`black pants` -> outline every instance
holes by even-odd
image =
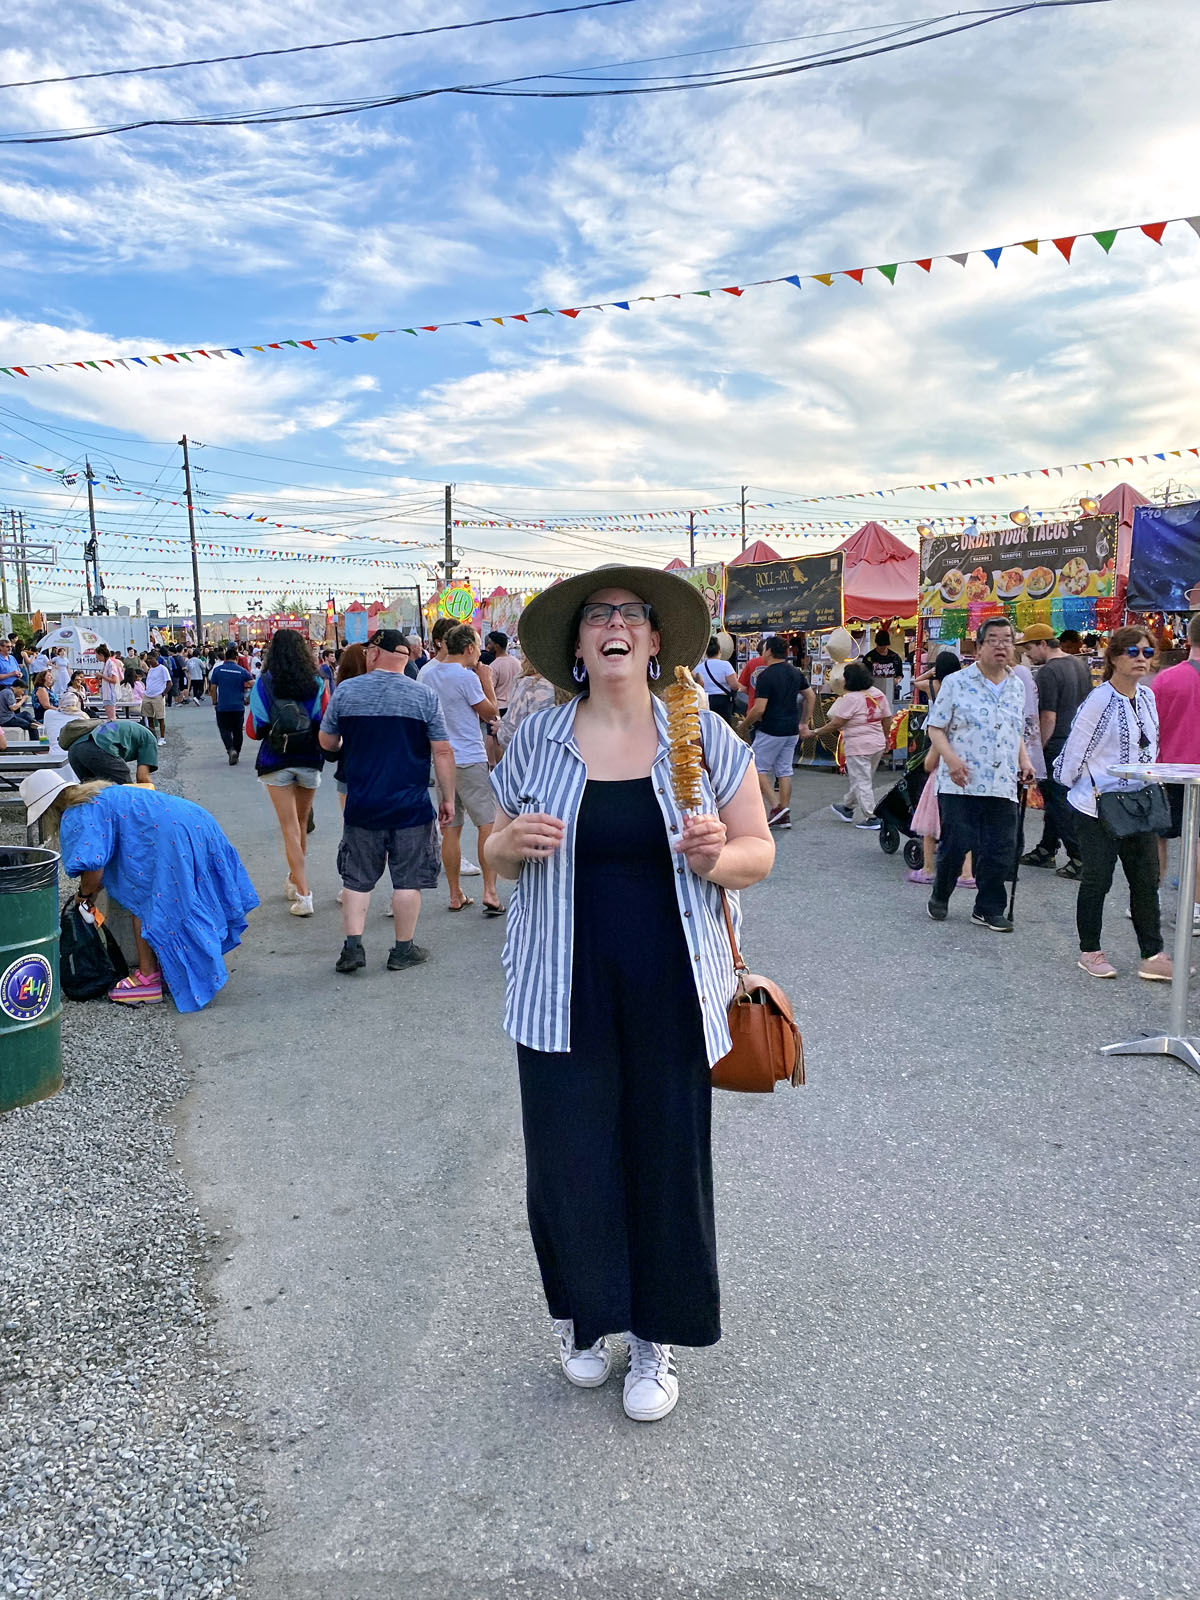
[[[124,760],[97,745],[92,735],[75,740],[68,750],[68,763],[78,779],[83,782],[100,779],[123,785],[131,783],[128,765]]]
[[[234,753],[240,753],[243,743],[243,713],[239,710],[226,711],[216,710],[216,720],[222,741],[227,751]]]
[[[20,729],[26,732],[32,732],[34,725],[34,718],[31,713],[21,712],[12,712],[0,725],[6,727]]]
[[[1121,862],[1130,886],[1130,908],[1141,955],[1144,960],[1163,950],[1158,892],[1159,872],[1157,836],[1151,833],[1134,834],[1120,840],[1112,837],[1099,819],[1077,812],[1076,821],[1083,871],[1079,886],[1076,914],[1080,951],[1093,952],[1101,949],[1103,907],[1112,884],[1116,862]]]
[[[972,854],[977,887],[974,912],[982,916],[1003,916],[1007,901],[1006,880],[1013,872],[1017,849],[1018,803],[1001,798],[943,794],[939,796],[940,828],[935,879],[930,898],[944,905],[949,902],[968,852]]]
[[[1065,846],[1070,860],[1078,861],[1080,857],[1077,823],[1079,815],[1069,803],[1067,787],[1049,776],[1038,784],[1045,802],[1044,827],[1039,848],[1049,854],[1055,854],[1060,843]]]

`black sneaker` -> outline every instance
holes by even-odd
[[[355,948],[345,943],[335,965],[336,973],[348,974],[366,966],[366,957],[364,947],[359,943]]]
[[[1032,867],[1043,868],[1053,868],[1056,860],[1056,853],[1043,851],[1040,846],[1021,856],[1021,864]]]
[[[854,824],[857,829],[868,831],[879,831],[881,827],[880,819],[874,816],[870,816]]]
[[[937,900],[931,897],[927,903],[927,911],[931,920],[942,923],[946,920],[948,912],[948,904]]]
[[[1059,878],[1071,881],[1080,881],[1083,875],[1081,861],[1069,860],[1066,865],[1057,869],[1056,874]]]
[[[386,971],[399,971],[426,962],[429,958],[428,950],[411,942],[407,950],[399,951],[394,947],[389,954],[386,965]]]
[[[228,754],[228,764],[231,766],[236,765],[238,761],[238,754],[234,751],[230,751]]]
[[[1014,929],[1014,923],[1004,914],[985,916],[973,911],[971,918],[972,923],[995,932],[1011,933]]]
[[[838,819],[846,823],[852,823],[854,819],[854,813],[853,808],[840,803],[833,803],[830,808]]]

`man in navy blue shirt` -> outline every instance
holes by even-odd
[[[251,673],[239,664],[237,646],[231,645],[225,649],[224,659],[210,670],[209,693],[216,709],[216,720],[222,741],[228,753],[229,766],[237,764],[242,746],[245,709],[245,690],[253,681]]]

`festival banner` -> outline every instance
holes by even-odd
[[[1142,612],[1175,612],[1200,611],[1200,500],[1172,506],[1146,506],[1135,509],[1132,530],[1130,570],[1125,600],[1127,610]]]
[[[954,533],[921,541],[920,615],[927,617],[940,616],[943,611],[1044,601],[1112,598],[1114,586],[1117,522],[1115,516],[1092,516],[1075,521]]]
[[[381,337],[405,335],[419,338],[453,328],[487,329],[514,323],[536,326],[535,318],[578,320],[581,313],[618,311],[627,315],[634,305],[699,297],[718,304],[741,299],[747,290],[783,285],[799,291],[805,283],[815,283],[830,291],[843,280],[863,289],[867,280],[895,285],[899,268],[914,268],[922,275],[930,275],[935,262],[950,262],[963,269],[971,259],[998,269],[1004,252],[1023,251],[1036,257],[1044,246],[1046,260],[1052,249],[1066,266],[1072,265],[1072,254],[1079,241],[1090,240],[1108,256],[1118,236],[1139,233],[1161,248],[1166,229],[1178,222],[1200,235],[1200,215],[1017,240],[994,246],[817,272],[787,274],[766,279],[633,296],[607,302],[581,303],[568,307],[528,309],[520,313],[492,314],[410,326],[275,340],[113,357],[13,362],[0,365],[0,374],[17,382],[35,373],[78,372],[101,374],[197,370],[217,360],[233,368],[255,355],[315,352],[320,345],[339,347],[372,344]]]
[[[762,629],[816,630],[841,626],[843,619],[842,587],[843,559],[841,552],[795,560],[726,567],[724,624],[731,630]]]
[[[713,632],[720,631],[724,624],[725,606],[725,567],[721,564],[710,564],[677,570],[676,575],[699,590],[705,599],[708,606]]]

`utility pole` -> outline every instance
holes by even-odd
[[[9,609],[8,602],[7,579],[5,564],[2,552],[3,538],[3,514],[0,512],[0,610],[7,614]]]
[[[17,513],[14,509],[10,509],[9,514],[16,583],[16,608],[18,613],[25,611],[24,596],[24,589],[22,573],[21,548],[18,543],[17,530]]]
[[[689,567],[695,568],[695,542],[694,511],[689,511]]]
[[[740,498],[741,526],[741,550],[744,552],[746,548],[746,494],[748,486],[742,484]]]
[[[182,448],[190,539],[195,611],[195,645],[198,650],[203,642],[203,629],[198,561],[188,440],[185,433],[179,442]]]
[[[87,486],[88,507],[90,531],[90,541],[85,550],[85,579],[89,614],[94,614],[96,597],[93,592],[92,575],[92,567],[94,563],[98,575],[98,544],[94,505],[93,482],[90,460],[85,457],[85,474]]]
[[[24,601],[22,609],[27,616],[32,614],[32,610],[27,553],[26,551],[23,512],[17,512],[20,530],[20,543],[19,548],[20,572],[24,596]]]
[[[444,587],[448,588],[451,584],[455,565],[452,540],[453,520],[452,485],[446,484],[445,489],[444,520]]]

